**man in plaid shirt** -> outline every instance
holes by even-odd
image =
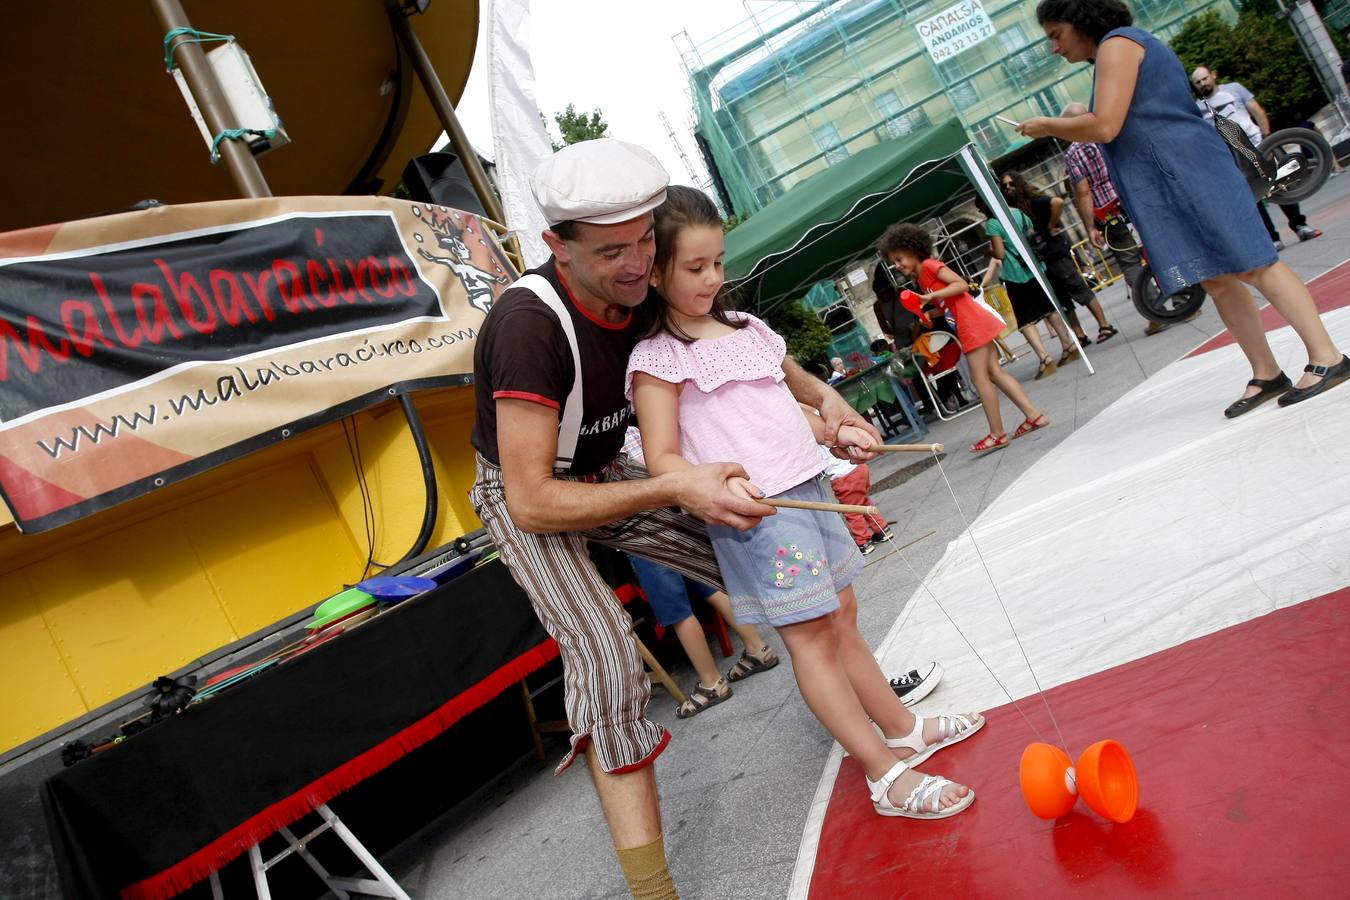
[[[1074,191],[1074,203],[1095,248],[1109,246],[1123,273],[1127,292],[1131,289],[1141,269],[1141,258],[1138,242],[1122,212],[1101,223],[1094,212],[1119,198],[1097,144],[1074,142],[1066,149],[1064,157],[1066,175]],[[1063,110],[1062,117],[1076,117],[1087,113],[1088,109],[1082,103],[1071,103]],[[1169,326],[1151,322],[1145,328],[1145,335],[1156,334]]]

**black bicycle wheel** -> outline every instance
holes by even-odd
[[[1199,310],[1207,295],[1201,286],[1193,286],[1169,295],[1163,294],[1149,266],[1145,263],[1131,287],[1131,298],[1137,311],[1147,320],[1160,324],[1170,324],[1188,319]]]
[[[1267,197],[1272,203],[1297,203],[1313,195],[1328,179],[1332,170],[1332,148],[1319,132],[1303,128],[1289,128],[1275,132],[1261,142],[1257,149],[1277,171],[1277,177]]]

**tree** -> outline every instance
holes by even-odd
[[[749,212],[738,215],[733,214],[726,219],[723,224],[723,231],[724,235],[729,233],[738,226],[748,220],[750,216]]]
[[[1273,129],[1295,126],[1307,119],[1327,101],[1311,65],[1304,55],[1288,23],[1277,17],[1278,7],[1272,0],[1250,0],[1242,5],[1236,24],[1230,24],[1213,9],[1189,18],[1171,42],[1171,47],[1180,58],[1188,73],[1199,65],[1214,69],[1222,82],[1239,81],[1248,88],[1267,111]]]
[[[554,151],[560,150],[564,146],[608,136],[608,126],[600,109],[596,108],[589,114],[576,112],[574,104],[569,103],[564,111],[553,115],[563,140],[563,144],[553,143]]]
[[[802,363],[817,361],[824,362],[828,360],[831,343],[831,332],[822,320],[800,300],[783,302],[770,310],[766,316],[767,323],[786,340],[788,355]]]

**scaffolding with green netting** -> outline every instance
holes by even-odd
[[[1035,2],[1016,0],[745,0],[746,20],[697,46],[684,35],[676,35],[694,104],[696,141],[728,214],[743,216],[760,210],[797,183],[863,149],[957,117],[986,158],[998,159],[1027,141],[995,116],[1019,121],[1034,115],[1058,115],[1069,102],[1090,100],[1092,71],[1086,66],[1072,66],[1055,57],[1035,18]],[[1131,0],[1137,24],[1167,40],[1194,14],[1210,7],[1235,18],[1235,0]]]

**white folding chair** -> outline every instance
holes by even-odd
[[[938,396],[937,389],[938,379],[957,372],[964,356],[955,337],[947,332],[933,331],[920,336],[919,341],[926,341],[929,352],[935,354],[949,344],[956,344],[958,354],[954,363],[950,366],[931,373],[927,372],[922,365],[923,355],[917,349],[914,351],[915,363],[933,408],[939,418],[945,421],[951,421],[979,406],[978,397],[966,400],[955,412],[947,412]]]

